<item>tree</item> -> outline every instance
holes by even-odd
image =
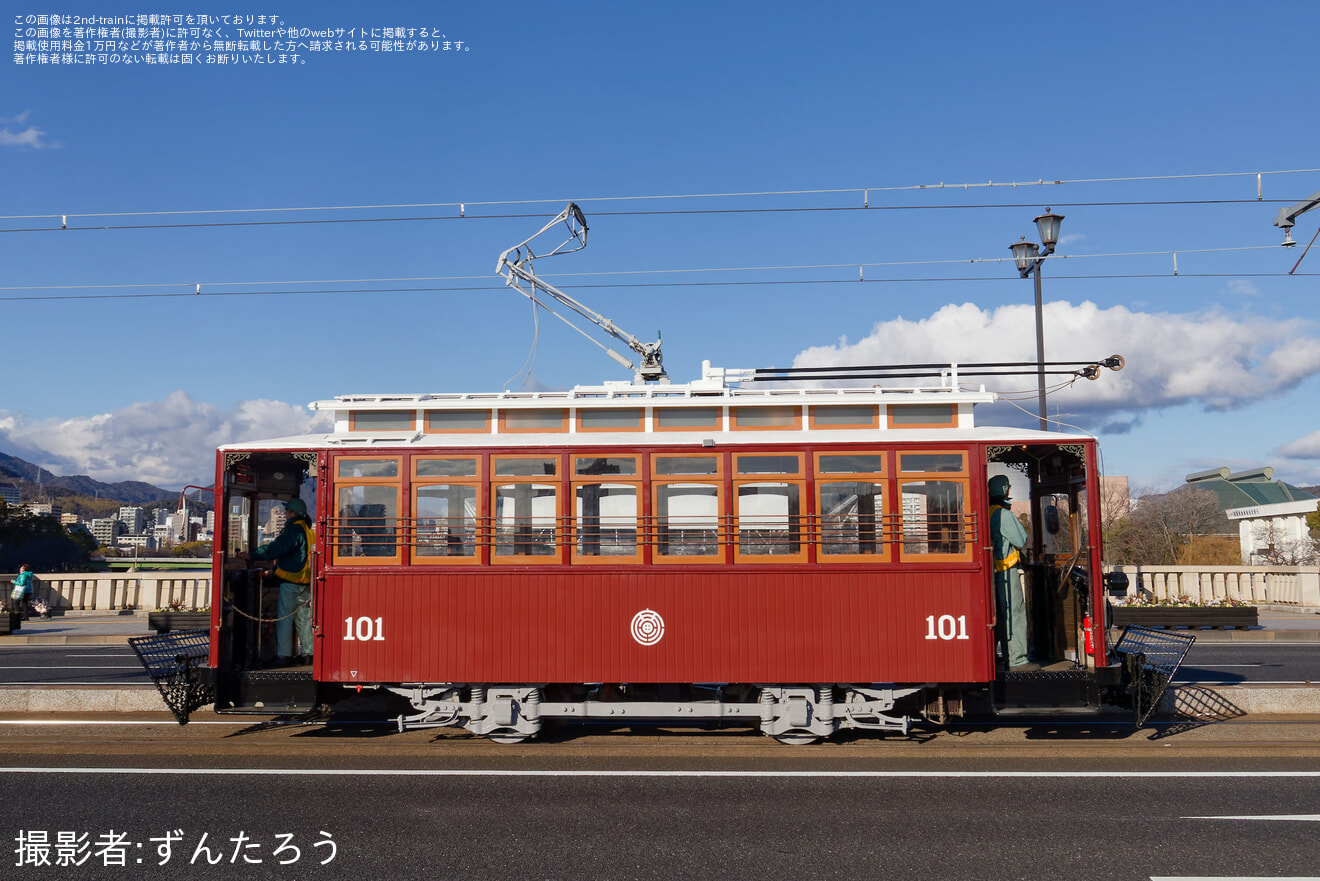
[[[1272,522],[1257,524],[1253,529],[1254,550],[1253,559],[1265,565],[1314,565],[1318,559],[1316,542],[1308,536],[1300,538],[1290,538],[1281,523]]]
[[[1118,520],[1105,536],[1105,554],[1107,562],[1114,564],[1141,565],[1177,565],[1183,560],[1187,546],[1198,536],[1224,533],[1227,529],[1227,523],[1214,493],[1207,490],[1181,488],[1165,494],[1148,493],[1140,497],[1128,515]]]
[[[33,514],[24,509],[2,506],[0,510],[0,571],[14,572],[25,562],[38,571],[73,571],[87,567],[90,555],[84,545],[75,539],[56,517]]]

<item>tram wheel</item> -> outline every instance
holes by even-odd
[[[820,736],[807,731],[799,730],[792,730],[777,734],[771,736],[778,742],[786,745],[797,746],[814,744],[820,740]]]
[[[516,729],[497,729],[486,734],[487,739],[500,744],[516,744],[524,742],[533,736],[529,733],[517,731]]]

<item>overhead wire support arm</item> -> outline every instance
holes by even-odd
[[[892,379],[933,378],[948,376],[1015,376],[1034,375],[1037,371],[1037,362],[933,363],[920,364],[766,368],[737,371],[736,380],[745,382],[764,381]],[[1101,368],[1121,370],[1125,362],[1121,355],[1112,355],[1107,358],[1090,361],[1058,361],[1044,362],[1044,367],[1059,368],[1045,371],[1050,374],[1069,375],[1092,379],[1098,378]]]
[[[586,246],[588,228],[584,215],[576,203],[571,203],[533,236],[501,253],[496,268],[497,273],[505,278],[507,284],[532,301],[536,307],[544,308],[576,329],[575,325],[552,310],[538,297],[539,293],[570,309],[595,324],[608,334],[626,345],[640,357],[640,368],[622,355],[594,340],[611,358],[630,370],[635,370],[635,379],[640,382],[668,382],[661,352],[661,341],[646,343],[572,297],[536,276],[532,264],[534,260],[578,251]],[[530,247],[533,241],[562,224],[567,229],[568,237],[550,251],[538,254]]]

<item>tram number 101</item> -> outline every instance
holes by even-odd
[[[928,627],[925,639],[930,640],[969,640],[966,630],[966,616],[960,616],[942,615],[937,617],[932,615],[925,618]]]
[[[348,641],[384,641],[382,619],[381,617],[372,618],[363,616],[357,618],[349,617],[345,619],[345,628],[343,640]]]

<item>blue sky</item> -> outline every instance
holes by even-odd
[[[1135,487],[1169,487],[1202,467],[1272,465],[1291,483],[1320,483],[1320,331],[1315,294],[1320,252],[1286,276],[1320,223],[1320,210],[1299,218],[1290,252],[1271,223],[1278,209],[1320,190],[1315,87],[1295,49],[1296,35],[1316,32],[1320,11],[1304,3],[1272,8],[1230,3],[1060,4],[1039,10],[1008,4],[771,3],[365,4],[296,2],[263,9],[230,6],[213,14],[272,14],[299,28],[428,28],[464,45],[462,52],[300,52],[299,64],[19,65],[10,51],[0,72],[0,266],[0,325],[5,333],[0,448],[61,472],[175,485],[208,481],[215,444],[300,430],[308,401],[351,392],[496,391],[519,371],[535,341],[531,307],[493,274],[497,256],[576,198],[592,227],[588,247],[537,270],[644,340],[663,332],[666,364],[676,382],[697,377],[703,358],[728,367],[1034,359],[1032,285],[1001,259],[1047,205],[1065,215],[1062,245],[1044,275],[1047,358],[1127,357],[1125,371],[1051,395],[1051,411],[1100,435],[1108,473],[1129,475]],[[550,317],[540,323],[532,382],[553,389],[627,376],[596,349]],[[123,16],[126,7],[90,1],[69,12]],[[1032,424],[1032,418],[1003,406],[994,419]],[[644,271],[747,268],[741,272],[635,274]],[[245,209],[425,205],[280,212]],[[993,387],[1029,393],[1035,384],[1027,379]],[[1045,180],[1062,185],[954,187]]]

